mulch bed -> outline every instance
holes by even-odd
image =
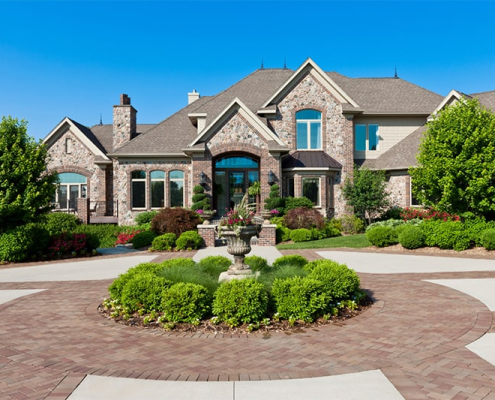
[[[339,315],[330,317],[328,320],[321,318],[311,323],[306,323],[302,321],[297,321],[292,325],[286,320],[275,321],[271,320],[268,326],[260,324],[259,328],[251,331],[264,334],[279,332],[284,332],[288,334],[292,332],[297,333],[305,329],[314,329],[326,325],[332,324],[337,326],[341,325],[350,318],[356,317],[372,307],[373,303],[371,298],[365,297],[354,311],[347,308],[339,309]],[[214,324],[209,320],[203,320],[198,326],[187,323],[174,323],[173,329],[167,329],[179,333],[227,334],[246,334],[250,333],[247,323],[236,327],[231,327],[224,323]],[[117,323],[138,329],[166,329],[155,320],[145,325],[143,321],[146,315],[140,316],[137,312],[131,315],[129,319],[125,320],[121,316],[116,318],[110,316],[111,310],[106,309],[101,303],[98,307],[98,311],[103,318],[113,320]]]

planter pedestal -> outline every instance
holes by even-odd
[[[222,274],[219,279],[222,280],[222,275],[223,275],[225,280],[225,274],[231,276],[230,279],[235,278],[232,276],[238,276],[238,279],[243,277],[254,276],[253,272],[248,265],[244,264],[245,255],[251,251],[251,247],[250,242],[252,237],[258,234],[259,230],[259,225],[250,225],[248,226],[238,227],[237,232],[231,229],[220,228],[221,230],[221,236],[227,240],[227,252],[234,256],[234,263],[229,268],[227,272]]]

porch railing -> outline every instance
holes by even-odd
[[[91,217],[102,217],[106,216],[113,217],[118,217],[118,201],[94,201],[90,200],[89,205],[89,212]]]

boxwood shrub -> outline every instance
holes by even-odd
[[[242,323],[255,323],[260,321],[265,317],[268,306],[268,295],[263,284],[260,283],[253,279],[248,278],[240,280],[235,279],[221,284],[214,295],[212,311],[221,321],[225,321],[232,326],[236,326]]]
[[[76,215],[72,214],[58,212],[56,213],[50,213],[46,215],[45,227],[48,231],[50,235],[59,234],[63,232],[73,232],[80,224],[81,226],[81,221]]]
[[[203,242],[203,238],[195,231],[186,231],[180,235],[176,242],[176,246],[178,250],[194,250],[198,249],[202,246]]]
[[[302,320],[306,322],[311,322],[316,318],[324,313],[331,299],[326,292],[322,282],[308,277],[303,277],[295,276],[295,277],[284,279],[276,279],[273,283],[272,290],[272,294],[277,312],[280,318],[296,320]]]
[[[399,234],[398,238],[400,243],[404,248],[409,249],[415,249],[419,248],[424,247],[425,243],[425,236],[420,228],[415,226],[411,226],[405,225]]]
[[[382,226],[377,226],[366,232],[366,236],[372,245],[379,247],[384,247],[392,245],[398,243],[398,239],[396,231],[392,227]]]
[[[290,239],[294,242],[296,243],[301,242],[308,241],[312,240],[312,233],[310,230],[303,228],[299,229],[295,229],[290,232]]]
[[[162,251],[169,251],[173,249],[176,245],[177,236],[173,233],[168,233],[161,235],[154,238],[152,242],[152,248],[153,250]]]
[[[0,260],[10,262],[19,262],[24,261],[32,256],[36,256],[46,251],[49,240],[49,235],[46,229],[36,224],[31,223],[29,224],[20,226],[14,229],[8,231],[0,235]]]
[[[161,306],[164,312],[164,316],[168,321],[177,322],[196,323],[200,321],[210,312],[211,306],[211,298],[207,290],[204,286],[196,284],[180,282],[175,284],[163,291]]]
[[[250,268],[254,271],[264,271],[268,270],[268,263],[266,259],[265,258],[254,255],[252,256],[245,257],[244,262],[245,264],[250,266]]]
[[[133,312],[142,309],[147,311],[156,310],[162,310],[162,296],[163,290],[169,287],[172,283],[167,279],[148,273],[138,273],[133,276],[127,281],[122,290],[121,297],[121,302],[124,307],[128,308],[130,312]]]
[[[228,270],[228,268],[232,265],[232,261],[228,258],[224,256],[209,256],[202,259],[197,263],[197,267],[202,271],[213,277],[218,279],[219,275],[223,272]]]
[[[495,229],[487,229],[482,233],[481,238],[481,242],[483,246],[486,250],[495,250]]]
[[[145,274],[158,275],[159,271],[164,268],[161,264],[153,263],[141,263],[125,272],[124,274],[120,274],[118,278],[116,278],[108,288],[111,298],[115,300],[121,300],[123,288],[130,279],[137,275],[145,273]]]
[[[132,244],[134,249],[140,249],[144,247],[150,246],[155,238],[157,236],[155,232],[149,230],[147,231],[141,232],[135,235],[132,239]]]
[[[351,298],[354,293],[359,289],[360,283],[360,279],[356,272],[348,267],[344,264],[340,264],[330,260],[318,260],[318,262],[311,271],[308,277],[314,279],[323,283],[325,292],[333,302]]]

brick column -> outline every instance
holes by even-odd
[[[263,224],[257,244],[260,246],[275,246],[276,244],[276,225],[274,224]]]
[[[215,247],[215,225],[199,225],[197,226],[199,235],[203,238],[205,248],[206,247]]]
[[[83,224],[89,224],[90,220],[89,203],[90,199],[88,198],[78,198],[77,201],[77,214],[79,219],[81,219]]]

